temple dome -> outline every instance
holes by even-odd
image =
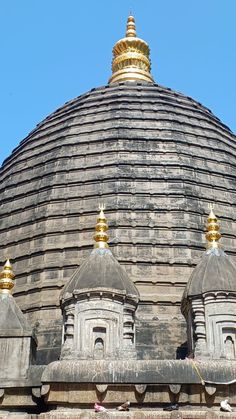
[[[185,312],[187,300],[196,297],[201,297],[210,292],[216,293],[221,292],[232,293],[236,293],[236,266],[232,259],[224,252],[220,246],[219,241],[221,239],[220,226],[217,218],[213,211],[212,205],[211,210],[207,220],[206,232],[205,234],[207,242],[207,250],[198,264],[193,271],[184,292],[182,302],[182,312]]]
[[[114,257],[109,249],[98,249],[93,250],[89,256],[77,270],[76,270],[71,279],[65,286],[60,297],[64,300],[71,297],[74,294],[78,294],[94,292],[108,292],[114,294],[118,294],[124,297],[129,297],[138,299],[139,295],[136,288],[133,283],[129,278],[123,267],[122,267]]]
[[[128,276],[125,270],[114,257],[109,248],[108,242],[109,240],[107,219],[104,213],[105,205],[99,205],[100,210],[95,228],[94,241],[94,249],[88,257],[75,272],[72,277],[63,289],[60,298],[62,302],[63,302],[81,294],[86,295],[93,293],[104,293],[112,295],[112,299],[117,294],[119,297],[132,299],[137,303],[139,298],[139,294],[135,286]]]
[[[221,291],[230,292],[236,292],[236,266],[233,260],[221,249],[209,249],[202,258],[198,265],[195,268],[191,276],[188,284],[185,291],[184,298],[190,297],[194,297],[198,296],[203,295],[208,292],[217,292]]]
[[[236,146],[234,134],[207,109],[192,99],[181,94],[155,84],[140,82],[124,82],[97,88],[67,103],[45,119],[24,139],[3,164],[1,171],[1,238],[0,245],[2,258],[12,257],[18,278],[15,291],[18,304],[27,313],[32,324],[39,323],[38,334],[42,333],[42,346],[52,345],[60,347],[59,295],[62,288],[76,269],[89,254],[95,212],[101,199],[106,203],[110,224],[111,246],[116,259],[125,266],[128,275],[135,283],[141,294],[141,304],[180,304],[183,289],[203,247],[202,242],[202,224],[208,202],[214,200],[223,222],[227,213],[226,236],[225,241],[231,254],[235,254],[233,240],[236,236],[235,216],[232,205],[235,201],[236,181]],[[46,324],[45,310],[51,321]],[[51,320],[51,309],[55,318],[55,325]],[[45,343],[45,329],[50,332]]]
[[[1,233],[0,248],[3,261],[10,255],[13,260],[17,277],[15,296],[19,305],[26,313],[33,326],[37,324],[39,348],[42,352],[42,358],[48,355],[48,346],[55,349],[50,359],[54,359],[59,352],[61,331],[59,297],[62,288],[90,252],[94,218],[99,201],[105,202],[110,222],[111,247],[115,257],[123,265],[140,292],[140,306],[147,304],[154,316],[158,305],[165,307],[165,322],[174,317],[174,305],[179,307],[184,287],[203,249],[202,238],[202,225],[208,202],[214,201],[225,228],[225,245],[232,256],[236,255],[234,241],[236,237],[235,213],[233,207],[236,192],[236,136],[207,109],[192,99],[174,91],[156,84],[141,82],[121,82],[94,89],[70,101],[50,115],[27,136],[4,162],[0,173],[1,187],[1,206],[0,211]],[[176,334],[173,329],[172,347],[176,346]]]

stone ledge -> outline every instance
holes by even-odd
[[[202,411],[198,410],[194,411],[193,410],[183,411],[174,411],[170,412],[149,410],[150,411],[138,410],[134,410],[127,412],[110,411],[103,413],[96,413],[92,411],[88,411],[77,410],[73,411],[68,410],[62,411],[56,410],[58,411],[53,411],[39,415],[39,419],[66,419],[70,418],[85,419],[120,419],[118,418],[127,419],[225,419],[223,418],[236,419],[236,413],[221,412],[215,411]]]
[[[10,379],[2,378],[1,375],[1,370],[0,373],[0,388],[4,389],[9,388],[20,388],[25,387],[23,388],[36,387],[41,387],[41,378],[43,371],[45,367],[44,365],[31,365],[29,368],[25,377],[18,379],[13,379],[15,378]]]
[[[85,383],[108,384],[112,383],[139,384],[201,384],[201,380],[192,362],[188,360],[160,360],[156,361],[150,360],[105,361],[101,360],[97,361],[75,360],[54,361],[46,367],[42,375],[42,383]],[[195,362],[200,373],[206,383],[215,384],[229,384],[235,381],[236,373],[236,361],[230,361],[219,360],[215,361]]]

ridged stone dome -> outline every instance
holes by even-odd
[[[91,236],[99,201],[105,202],[110,228],[110,245],[117,260],[125,266],[128,275],[135,283],[140,293],[141,302],[138,311],[137,336],[138,357],[173,357],[185,340],[185,323],[180,312],[180,303],[184,288],[195,265],[199,260],[203,249],[202,234],[208,202],[214,202],[216,211],[221,219],[224,243],[228,253],[235,256],[236,149],[235,135],[208,110],[190,98],[156,84],[141,82],[124,82],[95,89],[67,103],[40,123],[20,144],[3,164],[1,171],[1,238],[0,242],[2,263],[7,257],[11,257],[16,275],[15,295],[18,303],[35,329],[39,343],[38,362],[47,362],[58,357],[61,341],[61,313],[59,307],[59,295],[63,286],[92,249]]]
[[[96,291],[107,291],[119,294],[119,295],[128,296],[138,299],[138,293],[134,285],[130,280],[124,269],[116,260],[109,249],[94,249],[89,256],[72,276],[70,280],[63,289],[61,296],[62,299],[70,298],[74,293],[82,293]]]
[[[221,249],[215,248],[217,249],[211,248],[205,254],[202,259],[199,263],[194,269],[187,286],[184,294],[184,298],[200,296],[208,292],[215,292],[219,291],[232,292],[236,293],[236,266],[232,259]]]

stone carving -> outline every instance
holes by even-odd
[[[186,330],[185,322],[178,309],[183,289],[202,252],[202,216],[205,211],[205,200],[213,194],[222,214],[227,215],[225,243],[232,256],[236,256],[235,238],[236,228],[234,207],[236,186],[235,174],[236,160],[235,136],[205,108],[192,99],[156,84],[127,83],[114,84],[94,90],[73,100],[45,120],[19,146],[12,156],[6,160],[0,173],[1,191],[1,203],[0,212],[2,227],[0,233],[0,251],[2,263],[9,253],[15,257],[14,265],[19,277],[14,293],[17,304],[25,312],[30,323],[36,330],[38,343],[37,363],[47,363],[58,359],[61,349],[61,311],[58,306],[60,292],[75,270],[88,255],[94,216],[93,212],[100,199],[107,201],[113,247],[112,252],[126,269],[131,280],[135,282],[140,292],[139,319],[137,325],[136,347],[139,358],[171,359],[175,356],[176,348],[184,343]],[[70,114],[74,115],[69,137],[67,121]],[[159,334],[158,348],[154,343],[156,332]],[[206,150],[210,152],[214,162],[209,166],[209,156]],[[158,317],[159,321],[153,326],[152,317]],[[189,162],[193,162],[194,168],[189,169]],[[172,316],[177,316],[178,321],[172,321]],[[229,151],[232,161],[230,165],[228,159]],[[22,237],[20,246],[16,237]],[[219,148],[221,162],[219,166]]]
[[[235,347],[236,327],[236,267],[232,261],[219,246],[218,241],[220,237],[218,221],[211,209],[208,222],[206,237],[209,242],[208,249],[205,253],[202,259],[193,272],[185,290],[182,302],[182,311],[186,318],[188,331],[188,342],[189,352],[194,354],[197,357],[217,359],[223,358],[230,359],[236,359]]]
[[[1,252],[3,260],[10,251],[14,256],[20,280],[15,293],[17,301],[36,331],[38,336],[37,365],[33,365],[31,329],[11,296],[2,295],[0,307],[0,375],[1,379],[0,408],[8,415],[8,410],[20,417],[22,411],[39,418],[94,417],[91,407],[97,397],[113,408],[112,417],[120,414],[114,408],[128,399],[132,403],[130,418],[162,417],[161,407],[178,399],[181,411],[165,413],[170,417],[197,418],[220,417],[215,407],[230,393],[235,408],[235,386],[236,366],[235,353],[236,329],[235,297],[235,266],[216,244],[219,233],[212,213],[207,236],[211,245],[190,280],[183,299],[182,310],[187,319],[189,349],[193,356],[211,358],[200,363],[176,360],[176,348],[185,350],[185,325],[179,310],[180,290],[187,281],[201,249],[201,220],[206,199],[213,195],[222,212],[227,214],[227,244],[232,254],[236,254],[233,240],[236,236],[234,207],[236,154],[235,135],[208,110],[190,98],[154,83],[150,74],[149,47],[136,37],[134,18],[129,16],[126,38],[116,44],[114,51],[113,74],[109,85],[89,92],[67,103],[39,124],[4,163],[1,173]],[[140,296],[133,284],[107,247],[107,226],[102,215],[97,222],[95,237],[95,248],[87,260],[81,265],[90,242],[91,214],[101,196],[107,200],[111,218],[114,254],[126,267],[130,277],[139,287],[141,295],[137,322],[134,317]],[[10,273],[2,283],[10,289],[13,282]],[[60,300],[63,317],[58,306],[59,294],[65,284]],[[61,352],[61,327],[63,322],[63,327]],[[71,276],[78,264],[80,269]]]
[[[36,346],[35,340],[33,336],[32,330],[25,317],[17,305],[11,293],[11,291],[14,286],[14,280],[15,276],[12,270],[11,262],[8,259],[0,275],[0,354],[0,381],[5,383],[11,380],[18,380],[27,377],[27,373],[31,363],[34,363]]]
[[[224,350],[225,348],[224,354],[226,359],[235,359],[235,340],[233,340],[232,336],[228,335],[225,340],[224,343]],[[235,335],[235,332],[234,333]]]
[[[95,248],[88,258],[74,274],[62,293],[61,300],[64,321],[63,342],[61,354],[61,359],[103,359],[112,358],[135,357],[135,333],[134,316],[138,301],[138,293],[135,287],[129,279],[126,273],[113,256],[107,245],[108,240],[106,219],[101,208],[95,231]]]

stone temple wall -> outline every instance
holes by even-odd
[[[38,363],[47,363],[58,358],[61,342],[61,312],[59,306],[59,293],[74,271],[91,250],[93,230],[99,201],[104,202],[110,229],[110,246],[119,262],[124,265],[130,277],[139,289],[141,300],[137,315],[137,347],[139,359],[158,359],[179,357],[185,353],[186,325],[180,311],[180,302],[184,287],[194,266],[199,260],[204,248],[203,230],[209,202],[215,203],[215,212],[221,221],[221,228],[226,251],[235,257],[236,147],[235,136],[211,112],[195,101],[178,93],[154,84],[136,83],[121,83],[95,89],[67,103],[38,125],[3,164],[0,175],[1,200],[0,217],[0,252],[3,263],[7,257],[11,258],[17,278],[15,292],[16,300],[34,328],[38,339]]]

